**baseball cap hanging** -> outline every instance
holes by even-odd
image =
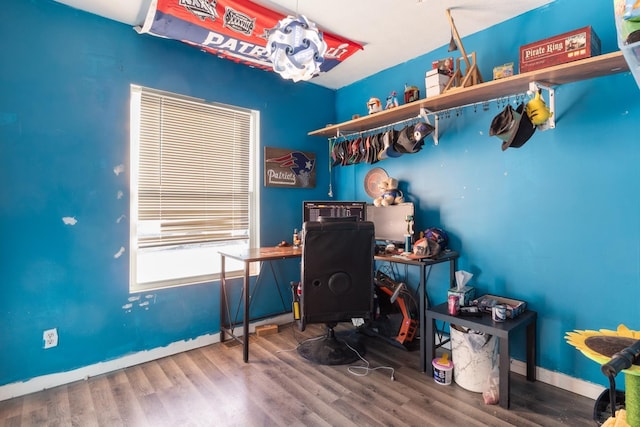
[[[524,105],[522,102],[515,110],[509,103],[498,115],[494,117],[491,123],[489,133],[490,136],[496,136],[503,141],[502,146],[503,151],[509,148],[518,148],[525,144],[535,132],[535,128],[528,116],[524,111]]]
[[[371,149],[369,155],[370,153],[370,162],[368,162],[372,164],[375,163],[379,161],[378,158],[379,151],[381,150],[381,134],[374,134],[371,138]]]
[[[396,131],[392,129],[385,132],[381,138],[382,142],[382,148],[378,155],[378,159],[381,160],[388,158],[393,158],[400,157],[403,153],[396,151],[395,146],[396,135]]]
[[[406,126],[398,132],[398,137],[396,143],[396,150],[402,153],[415,153],[419,151],[424,144],[424,138],[433,132],[434,127],[426,123],[421,122],[414,125]]]
[[[370,164],[373,163],[373,159],[375,150],[374,143],[374,139],[375,135],[368,135],[366,139],[366,148],[365,161]]]
[[[418,122],[413,128],[413,135],[415,140],[419,142],[424,140],[424,138],[432,133],[436,129],[428,123],[422,122]]]

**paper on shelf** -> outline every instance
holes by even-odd
[[[460,270],[459,270],[455,272],[455,275],[457,290],[461,291],[467,284],[473,276],[473,274],[466,271]]]

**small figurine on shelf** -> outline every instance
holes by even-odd
[[[369,114],[373,114],[382,111],[381,103],[379,99],[375,97],[371,97],[373,98],[370,98],[367,104]]]
[[[404,96],[404,100],[405,104],[415,101],[419,100],[419,88],[415,86],[409,86],[405,84]]]
[[[395,90],[387,97],[386,101],[385,110],[393,108],[398,106],[397,94]]]
[[[407,224],[407,229],[405,235],[405,244],[404,251],[407,252],[411,252],[412,250],[412,242],[414,231],[413,229],[414,225],[414,219],[413,215],[407,215],[405,219],[405,221]]]

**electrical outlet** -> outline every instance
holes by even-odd
[[[46,349],[53,347],[56,347],[58,344],[58,337],[57,328],[52,328],[54,329],[45,330],[43,333],[43,348]]]

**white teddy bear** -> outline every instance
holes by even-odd
[[[382,206],[386,206],[403,203],[404,201],[403,193],[398,188],[398,180],[394,178],[390,177],[380,181],[378,187],[382,192],[382,194],[373,200],[373,204],[377,207]]]

